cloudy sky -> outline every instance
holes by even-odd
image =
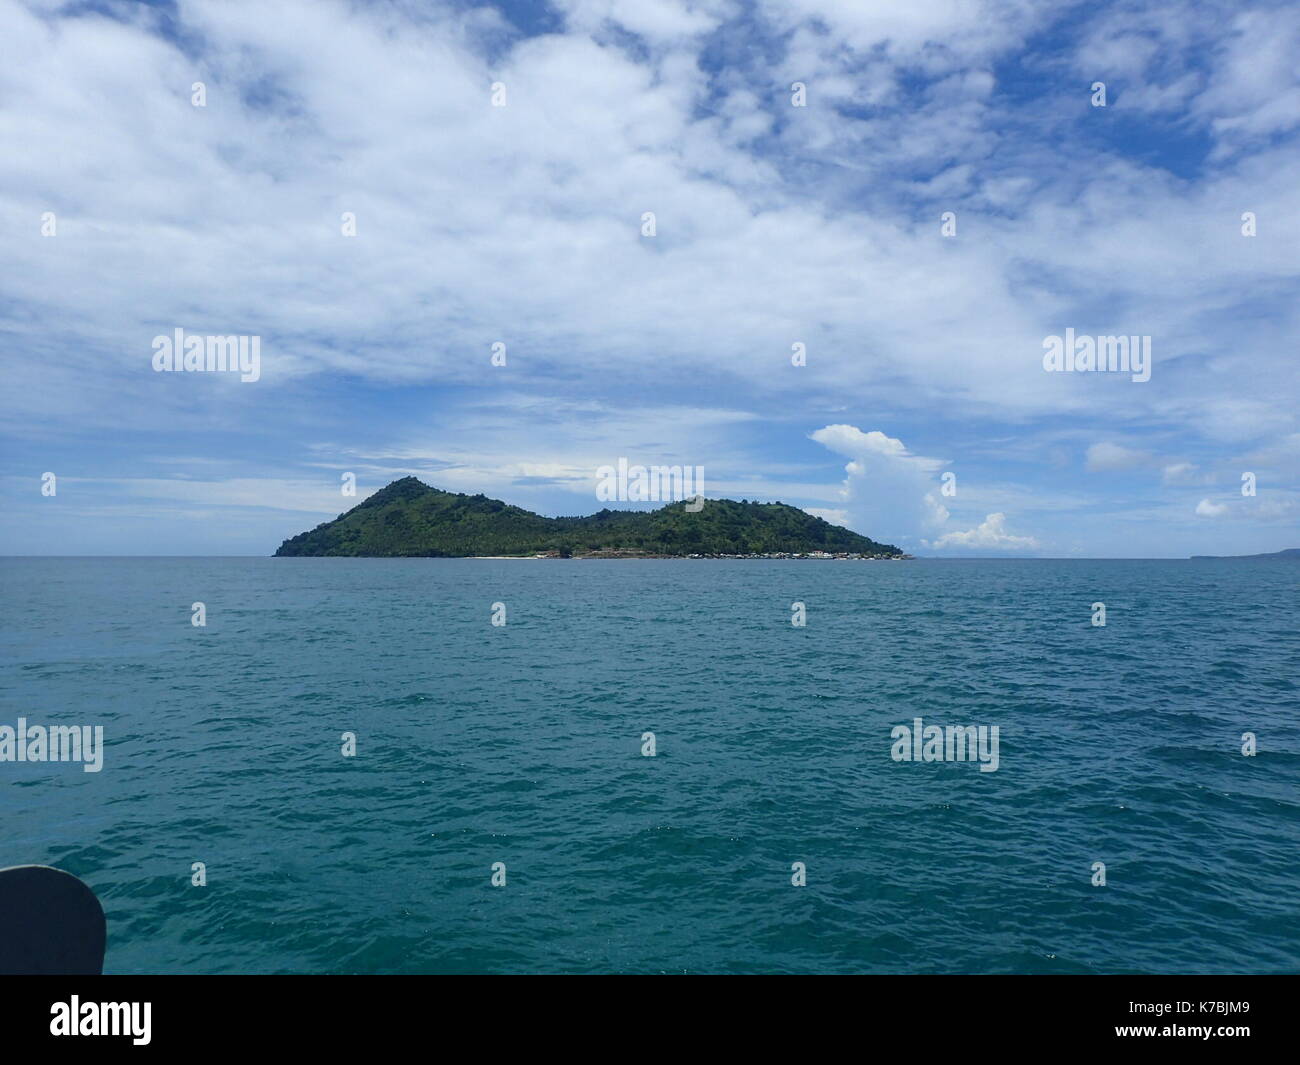
[[[6,371],[0,406],[0,553],[262,554],[406,473],[448,490],[485,493],[549,515],[596,511],[595,469],[617,462],[703,465],[707,495],[788,502],[923,555],[1155,556],[1266,551],[1300,545],[1300,8],[1288,3],[1084,3],[960,0],[553,0],[549,3],[330,2],[0,3],[0,346]],[[154,337],[186,333],[261,337],[261,377],[154,371]],[[1075,334],[1151,336],[1151,376],[1045,371],[1044,338]],[[358,499],[340,495],[346,472],[357,475]],[[56,474],[57,495],[42,495],[42,474]]]

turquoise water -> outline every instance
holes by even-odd
[[[1300,567],[1283,563],[1143,561],[544,561],[165,558],[1,560],[0,721],[104,725],[103,772],[68,764],[0,763],[0,866],[42,861],[81,875],[103,899],[109,920],[108,972],[1267,972],[1300,970]],[[928,723],[1000,726],[1000,766],[891,761],[890,729],[920,716]],[[357,733],[357,757],[340,756],[342,732]],[[206,862],[208,886],[190,886],[192,862]],[[791,602],[807,604],[807,627],[791,626]],[[807,863],[807,887],[790,885],[794,861]],[[191,626],[192,602],[206,603],[207,627]],[[1107,626],[1091,626],[1092,602],[1106,602]],[[1258,735],[1258,756],[1240,754],[1245,731]],[[1106,862],[1107,886],[1092,886],[1092,862]],[[506,887],[490,885],[492,863],[506,863]],[[656,733],[657,756],[641,756],[644,731]],[[491,626],[492,603],[505,602],[507,625]]]

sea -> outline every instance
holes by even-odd
[[[101,898],[108,920],[107,973],[1272,973],[1300,970],[1300,564],[1226,560],[514,560],[165,557],[0,559],[0,725],[103,727],[100,770],[72,761],[0,761],[0,865],[51,864],[80,876]],[[998,729],[996,766],[936,743],[927,761],[904,735],[920,726]]]

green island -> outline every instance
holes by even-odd
[[[309,556],[364,557],[672,558],[790,558],[909,559],[899,548],[875,541],[786,504],[709,499],[696,511],[688,510],[686,501],[670,503],[656,510],[620,511],[605,509],[589,516],[548,518],[485,496],[448,492],[433,488],[411,476],[391,483],[334,520],[283,541],[275,557]]]
[[[1193,561],[1249,560],[1254,561],[1300,561],[1300,548],[1288,548],[1276,552],[1230,556],[1215,556],[1195,555],[1189,557]]]

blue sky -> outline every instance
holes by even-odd
[[[1300,9],[1283,4],[1077,4],[943,0],[866,4],[808,0],[559,0],[553,3],[0,3],[0,344],[8,381],[0,400],[0,554],[264,554],[401,475],[559,515],[597,511],[596,468],[617,462],[703,465],[707,495],[785,501],[922,555],[1153,556],[1270,551],[1300,545],[1300,330]],[[190,333],[261,336],[261,376],[154,372],[152,339],[180,327]],[[1075,334],[1151,336],[1151,378],[1043,370],[1044,337]],[[357,474],[358,499],[340,495],[345,472]],[[57,495],[41,495],[43,473],[57,475]],[[1092,106],[1094,82],[1106,83],[1106,107]],[[806,345],[807,365],[791,365],[792,344]],[[506,344],[506,366],[491,364],[493,343]]]

